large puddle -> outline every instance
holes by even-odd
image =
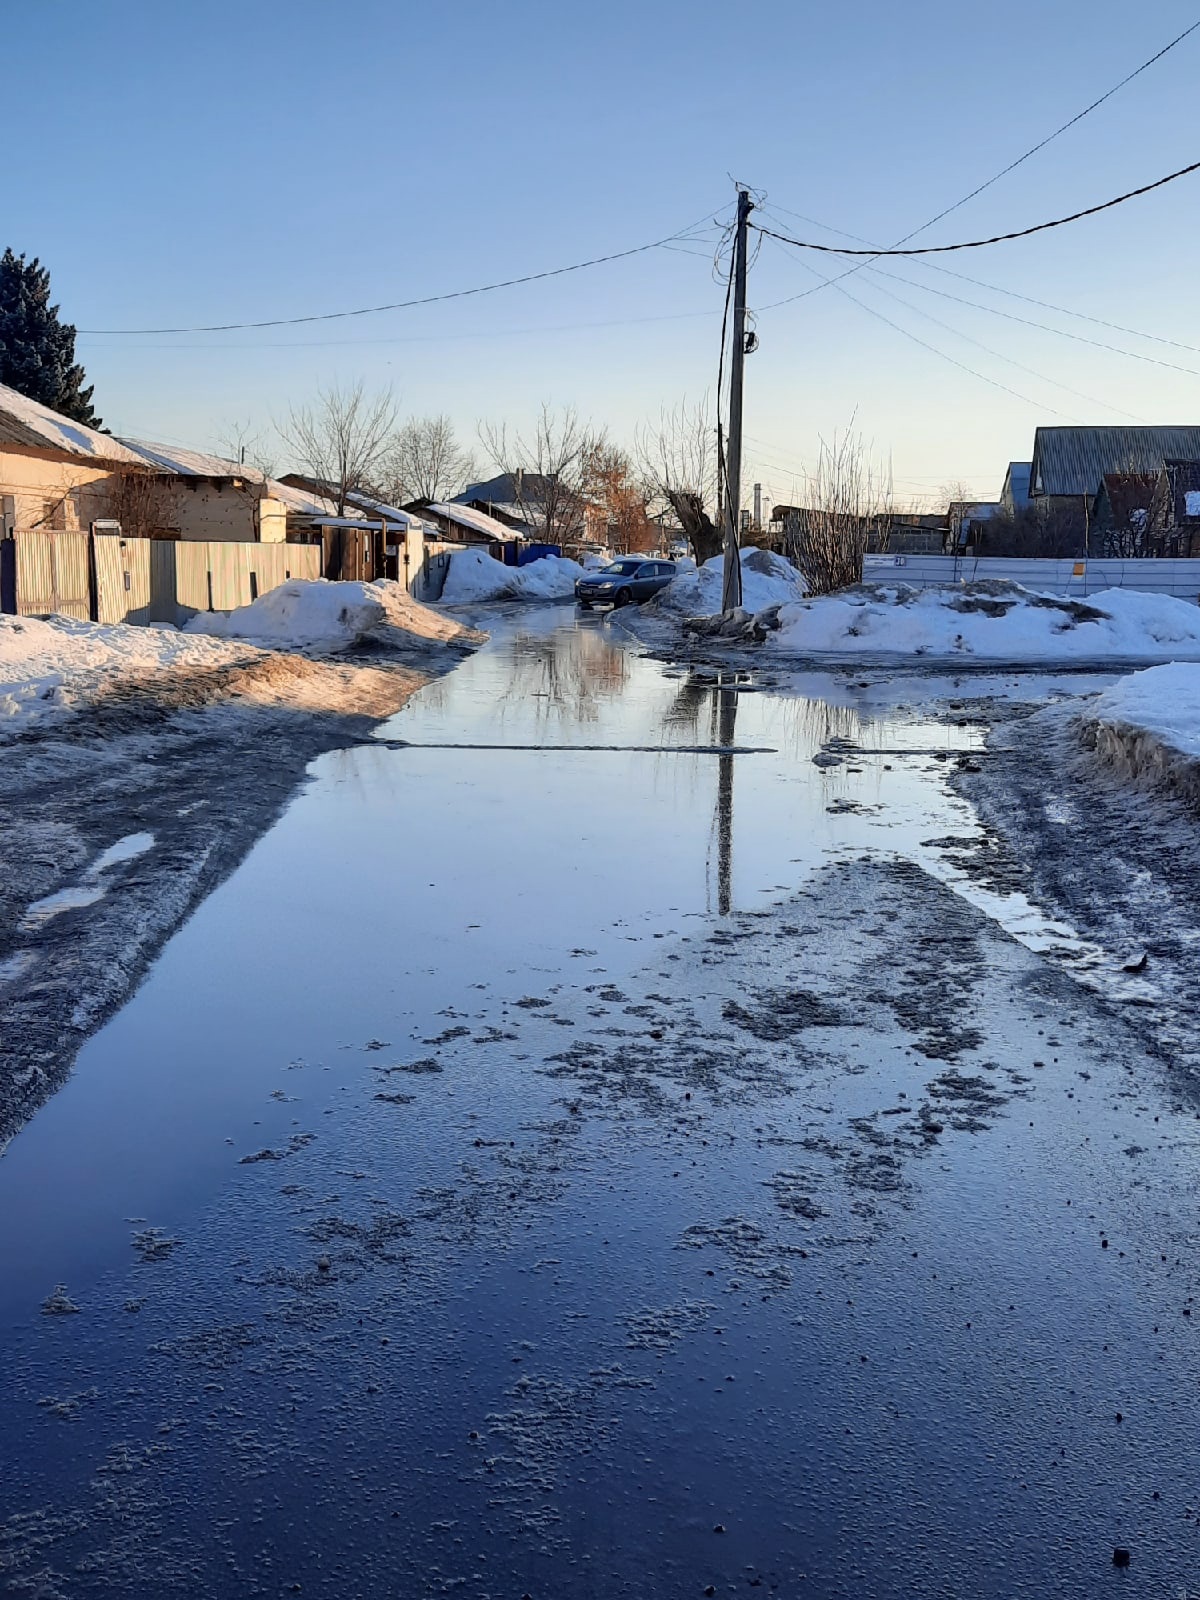
[[[665,669],[597,624],[549,607],[504,618],[488,648],[421,694],[367,742],[322,758],[286,814],[165,948],[137,995],[82,1051],[76,1072],[0,1159],[1,1591],[54,1595],[548,1595],[786,1593],[1091,1598],[1111,1576],[1111,1545],[1128,1538],[1175,1577],[1179,1463],[1191,1448],[1189,1321],[1175,1326],[1190,1245],[1157,1238],[1175,1197],[1152,1185],[1196,1160],[1195,1136],[1134,1095],[1095,1011],[1062,999],[1037,962],[993,927],[1084,967],[1099,957],[1018,897],[981,891],[961,862],[978,823],[945,779],[958,761],[987,760],[972,698],[1028,693],[1028,682],[812,674],[772,687]],[[1038,686],[1047,696],[1091,687],[1075,677]]]
[[[747,679],[667,670],[602,624],[551,606],[497,620],[493,642],[379,728],[376,740],[325,756],[287,813],[167,946],[134,1000],[82,1050],[74,1076],[0,1159],[0,1316],[27,1311],[56,1279],[85,1282],[128,1252],[128,1219],[195,1207],[219,1186],[233,1148],[287,1133],[288,1116],[261,1107],[280,1060],[322,1060],[332,1094],[346,1050],[403,1017],[413,1038],[437,1031],[444,1014],[515,981],[577,981],[583,969],[616,978],[643,964],[656,938],[702,938],[708,919],[781,901],[827,861],[871,854],[905,856],[953,884],[1024,941],[1107,972],[1112,964],[1021,898],[982,891],[938,842],[977,835],[973,812],[943,781],[953,759],[980,749],[984,731],[970,714],[970,697],[1028,692],[1028,681],[1004,675],[961,680],[806,674],[775,694]],[[1085,692],[1090,679],[1045,679],[1045,694]],[[921,710],[962,693],[960,718]],[[85,889],[101,895],[104,861],[96,862]]]

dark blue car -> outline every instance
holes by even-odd
[[[674,562],[638,557],[625,557],[596,572],[588,574],[576,582],[575,593],[580,609],[587,610],[596,605],[607,604],[619,607],[648,600],[676,576],[677,568]]]

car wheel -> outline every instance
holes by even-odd
[[[617,592],[614,603],[615,607],[620,608],[629,605],[633,598],[632,593],[628,588],[623,588]]]

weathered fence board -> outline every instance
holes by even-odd
[[[195,611],[230,610],[248,603],[292,578],[315,579],[321,576],[320,546],[124,539],[118,535],[18,529],[6,549],[11,578],[0,586],[0,602],[25,616],[63,615],[109,623],[179,622]]]
[[[18,614],[28,616],[59,614],[87,621],[91,615],[89,536],[85,533],[30,529],[15,533],[16,553],[16,605]]]

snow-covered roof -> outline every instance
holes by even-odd
[[[332,501],[291,485],[272,479],[266,483],[267,493],[273,498],[279,500],[292,511],[316,517],[336,516],[336,504]]]
[[[120,441],[141,458],[144,464],[154,469],[186,477],[219,478],[238,478],[255,483],[265,483],[264,474],[255,467],[178,446],[128,438]]]
[[[509,541],[517,536],[517,531],[485,513],[464,505],[441,503],[431,503],[428,509],[433,515],[442,517],[460,526],[469,528],[489,538],[501,541]]]
[[[405,528],[416,527],[436,534],[437,530],[434,524],[419,515],[388,503],[361,491],[350,491],[347,495],[347,502],[364,511],[375,520],[385,521]]]
[[[140,464],[140,459],[119,440],[70,419],[4,385],[0,385],[0,444],[22,445],[37,448],[51,448],[81,459],[132,464]]]

